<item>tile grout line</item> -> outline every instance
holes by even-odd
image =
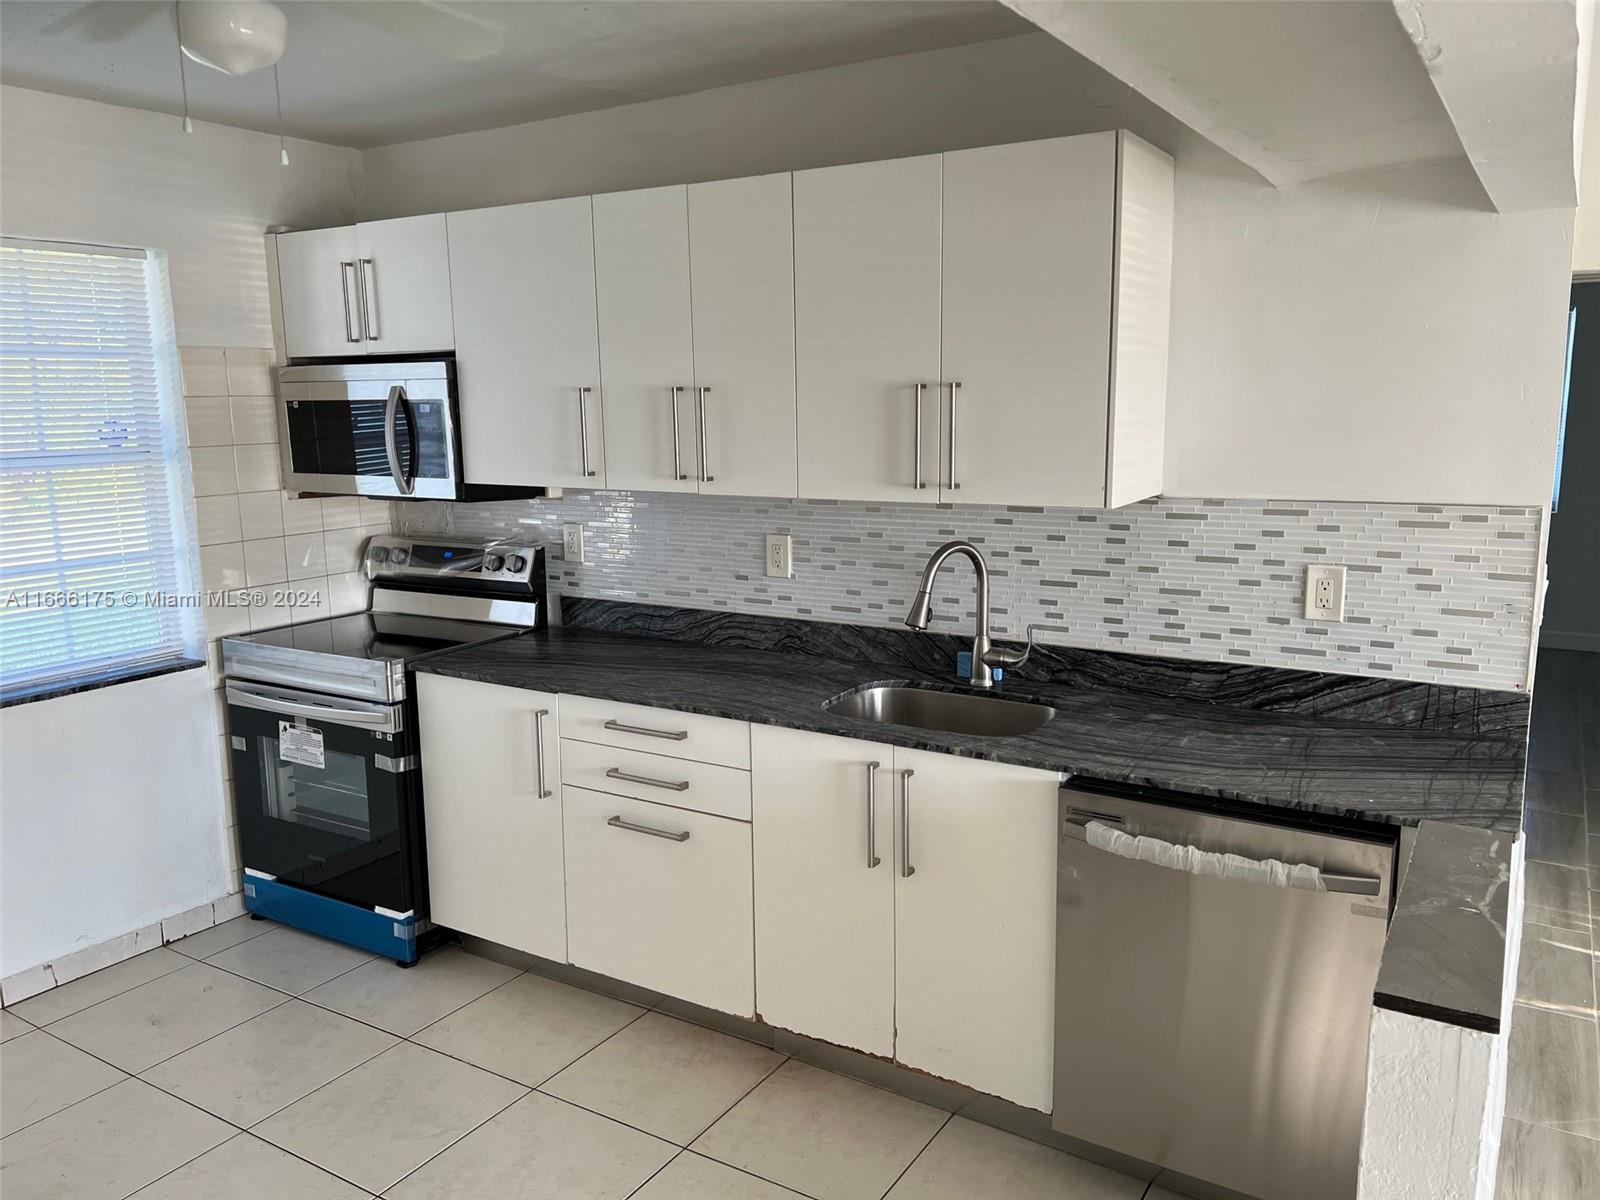
[[[886,1198],[901,1181],[937,1138],[953,1120],[956,1114],[952,1111],[947,1111],[945,1119],[901,1171],[890,1185],[881,1195]]]

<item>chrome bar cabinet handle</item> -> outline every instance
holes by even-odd
[[[921,447],[923,432],[923,404],[926,383],[918,382],[915,387],[914,430],[914,489],[923,490],[926,486],[922,473]]]
[[[379,340],[376,317],[377,305],[375,271],[373,259],[369,258],[358,258],[357,279],[358,307],[363,336],[367,340],[374,341]],[[368,285],[369,271],[371,280],[370,298]]]
[[[691,835],[689,830],[675,831],[664,830],[627,821],[619,814],[609,818],[606,824],[611,827],[639,833],[680,843],[687,842]]]
[[[690,477],[681,470],[679,402],[682,386],[671,386],[670,391],[673,476],[675,480],[682,481]]]
[[[540,799],[550,797],[553,793],[546,787],[546,774],[543,731],[545,718],[548,714],[547,708],[534,711],[535,756],[537,795]]]
[[[356,332],[352,323],[352,311],[350,293],[350,279],[356,267],[355,261],[346,261],[340,262],[341,278],[341,288],[343,303],[345,334],[348,343],[359,343],[361,339]]]
[[[909,807],[910,781],[915,772],[910,769],[902,770],[900,838],[901,846],[901,878],[908,878],[916,872],[910,861]]]
[[[678,741],[686,740],[689,735],[687,730],[661,730],[624,723],[613,719],[609,719],[602,724],[605,730]]]
[[[866,865],[869,870],[876,867],[882,862],[876,854],[876,775],[881,763],[874,761],[866,764],[867,775],[866,796],[866,828],[867,846]]]
[[[580,422],[580,438],[581,474],[586,478],[595,476],[596,472],[590,467],[589,448],[589,441],[587,431],[586,408],[586,399],[592,388],[580,385],[577,389],[577,399]]]
[[[697,405],[699,459],[701,482],[709,483],[714,481],[716,477],[709,473],[706,427],[706,397],[711,389],[707,386],[700,386],[696,389],[698,394]]]
[[[948,472],[949,482],[952,489],[960,489],[962,485],[957,481],[957,418],[959,391],[962,386],[960,381],[951,381],[950,386],[950,439],[948,449]]]
[[[679,792],[689,790],[690,780],[668,781],[626,772],[619,768],[606,769],[605,776],[610,779]]]

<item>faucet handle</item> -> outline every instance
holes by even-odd
[[[1031,655],[1035,645],[1034,636],[1035,630],[1050,628],[1047,623],[1029,623],[1025,630],[1026,641],[1025,648],[1020,652],[992,646],[984,653],[984,662],[991,667],[1015,667],[1023,665]]]

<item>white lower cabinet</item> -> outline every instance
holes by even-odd
[[[438,924],[547,958],[565,962],[567,950],[557,696],[545,693],[427,674],[417,677],[431,920]]]
[[[568,941],[571,963],[720,1011],[748,1017],[755,1014],[750,823],[571,786],[561,789],[565,823]]]
[[[895,900],[891,805],[893,749],[862,741],[757,725],[751,727],[753,836],[755,853],[756,965],[758,1007],[763,1019],[772,1024],[885,1057],[894,1054]]]
[[[1052,1108],[1058,776],[1049,772],[934,753],[895,749],[896,791],[895,972],[896,1060],[1043,1112]]]

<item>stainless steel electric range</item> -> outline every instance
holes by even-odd
[[[416,960],[428,922],[424,818],[416,716],[408,668],[426,656],[519,634],[547,623],[543,548],[381,536],[370,539],[363,562],[372,585],[368,611],[223,639],[222,652],[245,906],[249,911],[380,953],[408,965]]]

